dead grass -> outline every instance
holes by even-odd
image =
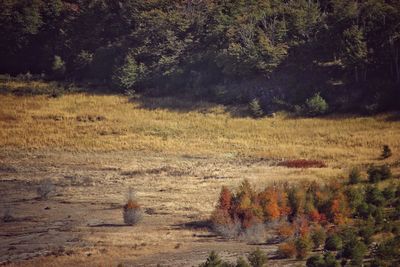
[[[165,99],[142,99],[130,101],[125,96],[111,95],[92,95],[80,93],[66,95],[56,98],[51,98],[43,95],[27,96],[16,96],[9,94],[0,95],[0,148],[15,150],[25,150],[102,151],[114,151],[121,150],[153,152],[176,155],[215,155],[231,157],[244,156],[278,159],[287,159],[310,158],[324,161],[330,165],[334,163],[334,167],[340,164],[362,164],[378,159],[382,144],[388,144],[395,154],[385,161],[389,163],[399,161],[400,139],[400,122],[386,119],[392,114],[379,115],[374,117],[318,118],[309,118],[291,119],[282,114],[274,118],[255,119],[234,116],[223,106],[207,103],[187,104],[176,104],[177,100]],[[22,86],[19,82],[11,86],[17,88]],[[186,107],[179,110],[179,106]],[[39,87],[46,86],[40,83]]]

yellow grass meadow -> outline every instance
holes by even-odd
[[[179,155],[210,155],[264,157],[272,159],[293,158],[321,159],[327,162],[344,163],[364,163],[378,159],[382,145],[387,144],[395,151],[400,151],[400,122],[390,118],[394,115],[387,114],[371,117],[355,117],[293,118],[280,114],[273,118],[255,119],[237,116],[224,106],[207,103],[189,103],[169,98],[146,98],[129,101],[128,97],[121,95],[98,95],[82,93],[76,93],[54,98],[42,95],[36,96],[17,96],[9,94],[0,95],[0,148],[5,149],[32,150],[36,149],[74,151],[112,151],[123,150],[152,152]],[[398,161],[397,152],[390,161]]]

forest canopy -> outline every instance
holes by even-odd
[[[116,91],[132,90],[149,95],[186,95],[228,104],[250,103],[265,114],[282,109],[312,113],[316,110],[320,113],[328,111],[343,112],[363,111],[374,112],[399,108],[400,98],[400,0],[228,0],[224,1],[210,0],[69,0],[0,0],[0,73],[14,75],[22,73],[42,74],[48,79],[72,82],[93,81],[108,85]]]

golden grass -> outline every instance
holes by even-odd
[[[399,160],[400,141],[400,122],[387,120],[388,114],[373,117],[319,118],[305,118],[295,119],[280,115],[274,118],[254,119],[234,116],[222,106],[205,103],[195,104],[168,99],[145,99],[129,102],[127,97],[119,95],[93,95],[80,93],[64,95],[58,98],[50,98],[46,96],[15,96],[8,94],[0,95],[0,148],[5,149],[19,149],[26,150],[43,149],[73,151],[109,151],[124,150],[153,152],[180,155],[244,156],[274,158],[274,159],[289,158],[293,159],[302,158],[323,160],[329,163],[367,163],[378,158],[383,144],[388,144],[395,154],[387,161],[392,162]],[[185,111],[169,109],[173,106],[177,106]]]

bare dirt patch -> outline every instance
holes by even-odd
[[[155,266],[159,264],[170,266],[183,266],[196,265],[203,261],[211,250],[216,250],[226,259],[236,259],[237,255],[244,255],[256,247],[242,242],[225,240],[211,232],[207,222],[216,202],[221,186],[226,185],[234,188],[245,178],[249,179],[253,184],[262,186],[267,183],[291,180],[300,181],[307,179],[323,179],[341,170],[296,170],[277,167],[267,160],[251,160],[228,157],[181,157],[162,155],[149,155],[130,152],[117,152],[100,153],[3,152],[0,166],[12,166],[12,171],[6,167],[0,169],[0,217],[6,209],[12,220],[0,221],[1,236],[0,251],[0,263],[12,266],[105,266],[112,266],[122,263],[128,266]],[[129,186],[137,190],[137,198],[144,211],[143,221],[135,226],[126,226],[123,222],[122,209]],[[43,179],[50,179],[55,186],[54,192],[46,199],[38,199],[36,191],[38,186]],[[261,248],[269,253],[272,259],[276,245],[260,244]],[[272,265],[292,265],[292,261],[271,260]]]

